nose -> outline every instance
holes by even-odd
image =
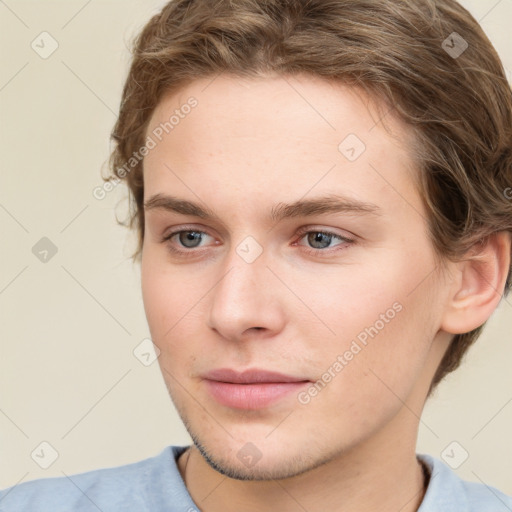
[[[267,266],[266,258],[262,255],[256,260],[250,263],[245,262],[234,250],[227,263],[223,276],[211,292],[208,324],[210,328],[216,330],[223,338],[235,341],[239,341],[255,333],[270,335],[275,334],[282,330],[285,322],[284,306],[281,299],[277,279]]]

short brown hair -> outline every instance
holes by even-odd
[[[456,0],[172,0],[149,21],[134,41],[131,67],[123,90],[119,116],[112,133],[115,148],[109,160],[114,179],[125,178],[131,194],[130,227],[137,226],[138,246],[133,259],[140,259],[144,233],[143,184],[143,159],[126,172],[126,163],[144,144],[149,121],[162,95],[176,90],[196,79],[227,73],[241,77],[259,77],[271,74],[307,74],[363,88],[393,110],[414,132],[421,193],[428,213],[429,231],[437,254],[453,259],[461,256],[475,243],[498,231],[512,232],[512,200],[506,192],[512,185],[512,92],[498,55],[476,20]],[[429,394],[444,376],[458,367],[464,354],[481,332],[482,326],[468,333],[455,335],[434,377]],[[511,289],[511,273],[509,268],[504,294]]]

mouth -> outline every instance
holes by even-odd
[[[203,376],[207,391],[220,404],[231,408],[248,410],[265,408],[283,399],[293,393],[297,393],[304,387],[313,382],[308,379],[260,369],[251,369],[240,372],[230,369],[217,369],[209,372]]]

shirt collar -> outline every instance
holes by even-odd
[[[423,500],[417,512],[437,512],[440,510],[448,510],[451,512],[465,512],[469,510],[469,505],[463,483],[460,477],[441,461],[427,454],[417,454],[417,458],[424,462],[429,469],[430,477],[428,486]]]

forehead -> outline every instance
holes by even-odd
[[[305,193],[315,187],[320,192],[330,191],[334,187],[341,187],[357,196],[365,190],[373,189],[373,194],[390,193],[390,183],[395,183],[397,189],[412,171],[410,130],[384,105],[369,97],[361,89],[305,75],[244,79],[226,74],[212,78],[197,80],[162,98],[150,119],[146,135],[155,139],[156,145],[145,158],[144,167],[145,196],[158,192],[165,183],[171,188],[171,181],[187,181],[177,186],[195,189],[226,194],[229,188],[241,195],[248,189],[267,195],[294,188],[294,195]]]
[[[310,134],[319,142],[326,142],[327,131],[331,131],[335,140],[347,129],[367,138],[377,127],[383,129],[385,117],[389,136],[395,138],[395,143],[408,149],[407,141],[409,130],[397,119],[392,116],[392,108],[374,96],[370,97],[363,89],[305,74],[265,77],[243,78],[227,74],[222,74],[215,77],[198,79],[170,93],[164,95],[155,109],[148,125],[147,134],[160,125],[165,125],[174,116],[172,131],[183,131],[184,121],[189,114],[204,121],[206,116],[210,118],[203,126],[206,131],[218,121],[239,120],[246,121],[236,125],[237,136],[287,135],[280,130],[282,124],[288,122],[288,135]],[[193,98],[197,104],[192,110],[186,106]],[[375,130],[376,139],[381,135],[380,130]],[[203,130],[196,133],[200,136],[204,134]],[[181,113],[179,121],[175,115]],[[179,112],[181,108],[187,112]],[[214,119],[210,114],[216,114]]]

